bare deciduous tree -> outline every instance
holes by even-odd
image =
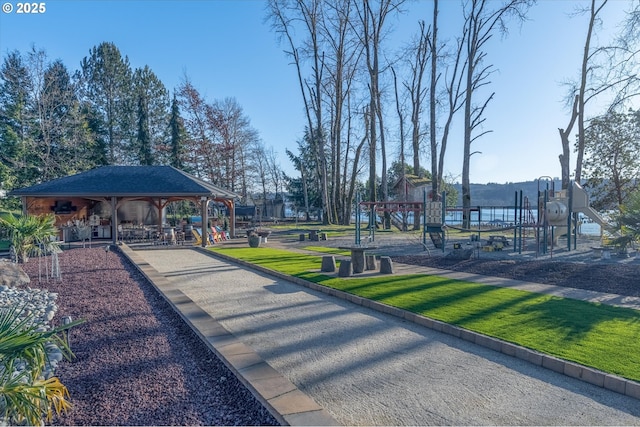
[[[194,174],[215,184],[239,193],[245,198],[248,194],[250,185],[249,172],[252,157],[249,152],[256,144],[260,145],[258,133],[250,124],[249,120],[244,114],[241,107],[233,97],[208,103],[186,77],[177,92],[184,116],[185,146],[185,158],[184,163]]]
[[[354,80],[362,50],[354,33],[353,22],[352,0],[333,0],[325,2],[325,10],[321,24],[321,34],[325,42],[325,54],[323,58],[326,74],[324,87],[327,94],[326,99],[329,112],[329,146],[332,164],[327,167],[333,173],[329,185],[331,194],[332,208],[330,221],[345,224],[349,223],[350,218],[346,213],[347,206],[351,205],[352,200],[345,196],[345,188],[348,174],[345,168],[350,163],[350,121],[345,119],[348,108],[347,104],[349,95],[354,89]]]
[[[573,126],[577,123],[576,161],[574,179],[578,182],[582,182],[585,145],[585,134],[589,120],[586,114],[586,108],[589,103],[599,97],[606,95],[612,99],[609,109],[611,111],[624,107],[628,101],[640,95],[640,77],[637,72],[640,57],[639,40],[637,25],[640,20],[640,2],[630,2],[631,9],[627,12],[624,29],[620,35],[609,44],[595,45],[594,39],[602,25],[602,16],[610,0],[591,0],[589,6],[577,10],[577,14],[585,14],[589,16],[578,81],[570,84],[570,94],[567,101],[572,107],[572,114],[567,129],[559,129],[563,153],[559,156],[561,167],[563,189],[569,186],[570,166],[570,136]]]
[[[426,86],[424,81],[430,58],[433,54],[430,43],[432,35],[431,30],[427,28],[424,21],[419,21],[419,31],[416,39],[409,50],[411,59],[409,63],[410,72],[409,81],[405,82],[404,85],[409,95],[411,106],[411,144],[413,152],[413,167],[414,173],[420,175],[422,170],[420,158],[422,150],[424,135],[422,128],[424,109],[424,105],[428,94],[434,96],[434,85]],[[416,213],[414,219],[413,230],[420,230],[420,215]],[[430,128],[431,133],[435,133],[435,127],[432,122]],[[432,163],[438,157],[433,157],[433,146],[431,151]]]
[[[463,54],[464,41],[466,33],[464,29],[461,36],[456,42],[455,51],[450,55],[445,55],[449,61],[445,64],[444,87],[444,123],[439,143],[432,130],[431,140],[432,156],[437,157],[437,164],[435,170],[432,158],[432,191],[434,200],[438,200],[440,193],[444,190],[445,178],[445,156],[450,132],[454,117],[464,105],[465,93],[463,86],[465,65]],[[437,107],[434,81],[439,79],[438,65],[441,61],[441,48],[437,48],[437,0],[434,9],[434,30],[431,44],[432,54],[431,75],[432,91],[430,95],[430,117],[431,127],[435,131],[437,124],[433,117]]]
[[[306,113],[312,147],[317,159],[316,177],[320,185],[323,208],[323,222],[329,223],[331,210],[328,183],[328,165],[325,150],[325,135],[322,111],[323,75],[324,70],[323,53],[320,47],[320,32],[321,10],[322,0],[269,0],[269,13],[275,30],[286,40],[290,50],[285,53],[291,56],[295,64]],[[308,38],[303,42],[304,48],[302,52],[294,37],[294,23],[300,23],[303,27]],[[311,63],[311,78],[308,80],[304,78],[302,67],[304,58],[309,58]]]
[[[507,31],[507,18],[513,16],[521,20],[525,19],[525,12],[533,0],[511,0],[496,2],[485,0],[470,0],[463,11],[465,19],[463,32],[466,64],[464,115],[464,137],[462,179],[463,227],[468,228],[470,224],[469,212],[471,205],[470,182],[470,164],[471,156],[477,152],[471,152],[471,146],[474,141],[492,131],[486,130],[474,135],[481,127],[485,121],[484,112],[495,93],[490,94],[479,105],[474,102],[482,88],[490,84],[489,78],[495,70],[492,64],[485,65],[484,61],[487,55],[485,48],[487,43],[497,30],[505,35]]]
[[[405,0],[383,0],[373,1],[363,0],[361,4],[357,3],[357,12],[361,28],[360,35],[360,41],[364,47],[366,67],[368,72],[369,108],[369,198],[372,202],[377,201],[376,175],[378,138],[380,142],[382,162],[381,185],[381,199],[386,202],[388,198],[387,179],[385,131],[383,121],[382,96],[380,79],[383,69],[380,59],[383,39],[385,35],[386,21],[390,14],[398,12]],[[369,215],[371,219],[375,218],[372,204],[372,210]]]

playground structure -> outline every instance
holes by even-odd
[[[484,213],[497,208],[478,206],[464,209],[459,207],[447,208],[446,203],[446,194],[442,193],[441,201],[428,201],[426,190],[421,201],[357,202],[358,225],[360,208],[368,209],[370,220],[368,242],[375,242],[375,216],[387,214],[396,215],[401,214],[405,226],[408,212],[421,216],[422,244],[426,251],[429,239],[435,248],[445,251],[448,230],[453,229],[472,233],[470,238],[475,248],[480,248],[482,233],[504,233],[500,236],[490,235],[486,244],[500,250],[505,246],[511,245],[514,252],[522,253],[526,248],[527,237],[532,235],[535,239],[536,256],[552,251],[558,244],[558,236],[567,235],[567,251],[576,250],[579,225],[579,213],[600,226],[600,239],[602,243],[604,231],[612,235],[615,234],[613,227],[596,211],[589,204],[589,197],[586,191],[575,181],[565,190],[555,190],[553,179],[541,176],[538,180],[538,189],[537,200],[532,201],[520,191],[515,193],[515,202],[513,206],[499,208],[511,216],[503,220],[483,221]],[[467,229],[447,222],[447,217],[460,212],[472,225]],[[360,227],[356,226],[356,245],[361,244],[364,239],[360,238]],[[508,231],[514,231],[511,239],[503,235]]]
[[[605,221],[600,214],[589,205],[589,196],[579,183],[572,181],[568,189],[555,191],[552,186],[543,191],[539,189],[539,212],[543,213],[539,221],[542,233],[537,233],[538,241],[542,238],[548,244],[542,245],[543,250],[549,247],[553,249],[557,242],[557,235],[566,234],[567,238],[567,250],[577,247],[578,213],[582,214],[600,226],[600,234],[601,242],[605,231],[612,235],[617,233],[612,225]]]

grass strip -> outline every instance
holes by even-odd
[[[271,269],[403,309],[542,352],[640,382],[640,311],[547,295],[421,274],[342,279],[318,273],[322,257],[269,248],[231,248],[217,247],[212,250]]]
[[[333,255],[350,256],[351,252],[348,250],[339,249],[335,248],[319,246],[307,246],[303,248],[305,250],[327,254]]]

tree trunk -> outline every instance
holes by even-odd
[[[437,79],[437,28],[438,6],[438,0],[434,0],[433,13],[433,22],[431,40],[431,72],[429,102],[430,106],[430,142],[431,150],[432,200],[436,201],[440,200],[440,191],[441,179],[440,172],[438,168],[438,148],[436,130],[437,125],[436,120],[436,110],[437,106],[436,101]],[[442,146],[440,150],[445,150]]]
[[[562,153],[559,157],[561,167],[562,189],[566,189],[569,187],[570,179],[570,137],[572,129],[578,116],[579,100],[579,96],[576,96],[573,103],[572,115],[566,130],[562,129],[558,129],[560,135],[562,147]]]
[[[608,0],[605,0],[597,10],[595,6],[595,0],[591,0],[589,25],[583,53],[581,68],[581,78],[578,96],[579,100],[578,117],[578,138],[576,160],[575,181],[580,183],[582,175],[582,168],[585,146],[585,119],[584,108],[586,101],[585,96],[589,67],[589,63],[591,39],[598,14],[602,9]]]

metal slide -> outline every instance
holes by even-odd
[[[613,235],[618,235],[619,231],[615,229],[615,227],[604,219],[599,213],[589,206],[589,197],[585,189],[582,188],[579,183],[573,181],[572,196],[573,198],[572,211],[582,213],[601,226],[602,229]]]

